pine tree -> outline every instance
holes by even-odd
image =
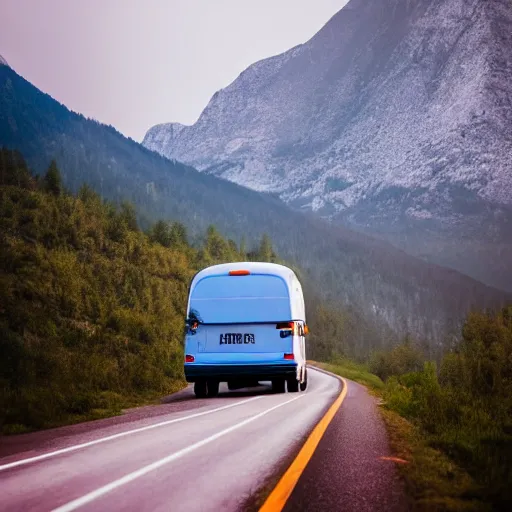
[[[214,225],[210,225],[207,230],[206,250],[211,256],[215,261],[220,262],[226,261],[231,258],[229,258],[229,250],[225,241],[217,230]]]
[[[259,248],[258,253],[258,260],[266,262],[274,262],[275,258],[275,254],[273,250],[271,241],[269,236],[265,233],[262,237]]]
[[[188,245],[188,239],[186,226],[179,222],[174,222],[170,229],[170,236],[171,246],[179,247]]]
[[[241,256],[241,257],[244,261],[247,257],[247,250],[245,236],[242,236],[240,243],[239,252]]]
[[[125,221],[127,226],[130,231],[138,231],[139,229],[137,220],[137,216],[135,208],[133,204],[127,201],[123,201],[121,205],[121,218]]]
[[[169,224],[162,220],[158,220],[155,224],[151,230],[150,235],[150,239],[154,242],[156,242],[165,247],[171,247],[171,238],[170,233]]]
[[[102,202],[100,197],[88,184],[84,183],[80,188],[78,192],[78,198],[85,203],[92,202],[93,200]]]
[[[57,196],[61,194],[63,188],[61,175],[55,160],[52,160],[44,178],[44,186],[45,190]]]
[[[30,173],[25,160],[19,151],[11,151],[5,148],[0,148],[0,185],[13,185],[24,188],[30,188],[32,180]]]

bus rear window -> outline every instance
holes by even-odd
[[[251,275],[247,276],[213,276],[202,279],[193,289],[190,301],[190,307],[204,323],[237,323],[270,322],[290,319],[291,311],[287,285],[280,277],[268,275]]]

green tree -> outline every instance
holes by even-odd
[[[129,230],[134,231],[138,231],[139,229],[138,225],[136,212],[135,208],[133,204],[127,201],[123,201],[121,205],[121,210],[120,214],[122,218],[126,224]]]
[[[245,260],[247,257],[247,248],[245,236],[242,236],[240,243],[239,250],[240,255],[243,260]]]
[[[100,197],[89,185],[84,183],[80,188],[78,192],[78,198],[85,203],[87,203],[95,201],[100,202],[101,198]]]
[[[258,249],[257,256],[260,261],[267,262],[275,262],[276,258],[276,255],[273,249],[271,240],[269,236],[265,233],[262,237]]]
[[[188,245],[188,241],[187,230],[184,224],[179,222],[175,222],[171,224],[170,233],[170,240],[171,246],[178,247],[184,246]]]
[[[11,151],[5,148],[0,148],[0,185],[13,185],[29,189],[33,180],[31,176],[25,160],[19,152],[15,151]]]
[[[55,160],[52,160],[48,169],[44,177],[44,186],[45,190],[57,196],[61,194],[63,188],[61,175]]]
[[[384,380],[393,375],[402,375],[407,373],[420,371],[423,367],[425,358],[421,351],[408,334],[401,342],[390,350],[373,353],[370,362],[370,370]]]
[[[206,243],[206,250],[216,262],[221,262],[229,260],[229,250],[226,242],[214,226],[210,225],[207,230]]]
[[[158,220],[154,225],[150,231],[150,234],[149,234],[151,241],[158,243],[163,246],[168,248],[171,244],[171,237],[169,225],[168,223],[162,220]]]
[[[111,240],[115,241],[120,243],[125,241],[128,230],[127,224],[119,213],[115,212],[109,216],[107,234]]]

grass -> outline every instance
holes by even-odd
[[[336,374],[364,385],[374,390],[381,390],[384,386],[383,381],[377,376],[369,372],[368,367],[364,365],[345,359],[339,359],[331,363],[325,363],[309,361],[313,365]]]
[[[126,394],[122,395],[114,392],[99,392],[97,398],[97,406],[83,413],[75,413],[63,414],[58,417],[46,422],[37,428],[17,423],[8,423],[2,426],[0,434],[7,435],[13,435],[26,433],[69,425],[112,417],[122,415],[124,410],[136,407],[152,405],[158,405],[162,403],[162,393],[152,392]],[[176,392],[186,387],[186,383],[177,381],[172,389],[169,390],[168,395]]]
[[[397,469],[405,484],[406,492],[411,510],[419,511],[452,512],[485,512],[493,509],[478,499],[480,494],[478,486],[468,473],[449,458],[446,454],[432,446],[429,436],[419,427],[390,408],[390,404],[383,401],[386,385],[378,376],[371,374],[366,366],[347,360],[337,360],[332,363],[310,362],[316,366],[366,386],[371,394],[381,399],[380,411],[387,429],[391,450],[394,456],[405,461],[405,464],[397,464]]]
[[[467,472],[458,466],[442,452],[432,447],[427,436],[415,425],[384,405],[381,409],[382,416],[386,425],[389,437],[390,446],[394,456],[407,461],[407,464],[397,464],[397,468],[405,483],[407,493],[413,510],[422,511],[478,512],[490,511],[491,507],[478,500],[479,488]]]

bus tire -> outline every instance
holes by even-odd
[[[301,391],[305,391],[307,389],[308,379],[307,374],[307,370],[306,368],[303,382],[300,383],[300,389]]]
[[[194,383],[194,392],[196,397],[199,398],[206,398],[207,396],[207,385],[205,380],[199,380]]]
[[[288,392],[298,392],[299,390],[299,381],[294,377],[287,379],[287,388]]]
[[[232,391],[235,390],[240,389],[240,385],[235,381],[228,381],[227,384],[228,390]]]
[[[272,392],[275,393],[284,393],[285,391],[285,380],[283,379],[273,379],[272,382]]]
[[[206,383],[207,393],[207,397],[211,398],[217,396],[219,392],[219,381],[213,380],[207,380]]]

